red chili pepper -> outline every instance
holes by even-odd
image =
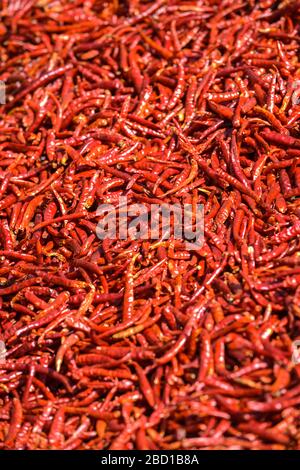
[[[6,104],[1,104],[0,144],[0,447],[11,449],[120,449],[124,450],[229,449],[299,449],[299,367],[295,360],[295,342],[299,339],[300,220],[299,197],[300,193],[299,84],[299,4],[298,0],[250,2],[164,0],[124,2],[72,2],[61,0],[55,11],[49,2],[2,2],[0,81],[5,85]],[[204,246],[187,249],[184,240],[162,237],[158,239],[97,239],[98,205],[111,204],[120,215],[119,196],[126,197],[129,204],[143,204],[149,214],[153,205],[189,205],[195,213],[198,203],[204,206]]]
[[[12,415],[10,425],[7,436],[6,435],[5,441],[5,445],[11,448],[18,434],[22,424],[23,416],[23,410],[22,405],[18,397],[16,395],[12,400]]]

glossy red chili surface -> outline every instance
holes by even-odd
[[[0,78],[1,82],[0,131],[0,354],[0,449],[300,449],[300,370],[294,348],[300,338],[300,65],[300,1],[95,0],[4,0],[0,2]],[[202,248],[187,251],[177,240],[99,240],[96,233],[98,204],[118,204],[119,196],[126,196],[131,203],[204,205],[205,239]]]

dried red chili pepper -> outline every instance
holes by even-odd
[[[0,79],[6,86],[6,103],[0,106],[0,338],[5,341],[4,360],[0,362],[0,446],[6,449],[94,449],[299,449],[299,366],[293,360],[293,342],[300,339],[299,281],[300,277],[300,186],[299,87],[300,9],[298,1],[262,2],[191,0],[75,2],[71,9],[68,1],[60,0],[54,10],[50,2],[3,2],[1,13]],[[204,204],[204,246],[189,250],[175,239],[97,239],[98,204],[118,205],[120,196],[126,196],[130,203],[143,203],[149,211],[152,204]]]

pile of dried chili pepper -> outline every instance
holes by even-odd
[[[14,449],[300,449],[300,366],[293,358],[293,349],[300,337],[300,77],[300,1],[290,0],[181,0],[1,0],[0,5],[0,72],[2,104],[0,108],[0,337],[2,347],[0,366],[0,448]],[[98,204],[115,204],[124,195],[133,203],[204,204],[205,242],[201,249],[187,250],[176,240],[97,239]]]

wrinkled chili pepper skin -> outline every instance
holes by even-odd
[[[78,1],[0,1],[0,80],[5,86],[5,103],[0,104],[0,446],[1,450],[105,449],[120,450],[228,449],[300,450],[300,367],[294,357],[294,341],[300,340],[300,89],[299,85],[300,1],[189,0]],[[98,239],[99,204],[119,205],[120,196],[127,196],[130,203],[157,204],[202,204],[204,213],[204,246],[189,250],[177,239]]]

